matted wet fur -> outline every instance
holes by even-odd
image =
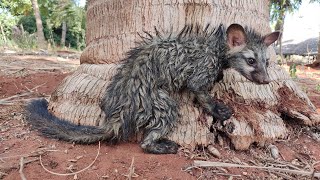
[[[59,119],[47,113],[47,102],[43,100],[33,102],[27,106],[28,121],[36,128],[48,137],[79,143],[92,143],[102,140],[126,141],[138,132],[143,130],[144,136],[140,146],[145,152],[158,154],[177,153],[178,146],[175,142],[165,139],[166,135],[175,127],[178,118],[179,106],[170,94],[184,90],[193,93],[197,101],[206,112],[218,120],[227,120],[232,114],[231,109],[224,104],[214,100],[209,94],[210,89],[225,68],[234,68],[248,79],[259,84],[265,84],[270,81],[266,70],[268,61],[267,47],[277,39],[279,33],[277,32],[262,36],[249,29],[237,24],[232,24],[227,29],[222,25],[216,28],[195,26],[186,26],[176,35],[163,36],[156,29],[156,37],[146,33],[147,37],[143,37],[143,42],[138,46],[130,51],[115,74],[107,88],[100,106],[107,116],[100,127],[86,126],[78,126]]]

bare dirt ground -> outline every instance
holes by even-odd
[[[320,169],[320,164],[316,164],[320,159],[320,140],[319,129],[306,127],[302,128],[297,125],[292,127],[292,132],[287,138],[274,143],[280,154],[278,159],[273,159],[268,148],[253,146],[247,151],[235,151],[230,148],[228,143],[217,143],[214,147],[220,151],[222,158],[214,158],[208,151],[201,148],[191,152],[186,149],[181,149],[177,155],[153,155],[143,153],[138,144],[130,143],[123,143],[116,145],[101,144],[100,150],[98,144],[92,145],[77,145],[44,138],[40,136],[35,132],[30,130],[24,120],[23,109],[25,103],[31,99],[41,97],[49,97],[60,81],[74,71],[79,63],[79,59],[67,59],[54,56],[41,56],[27,55],[23,56],[13,55],[0,55],[0,179],[22,179],[23,175],[27,179],[233,179],[310,179],[310,177],[291,174],[282,172],[257,170],[253,168],[190,168],[195,160],[218,161],[246,165],[276,167],[294,170],[300,172],[304,171],[318,173]],[[320,91],[316,88],[320,81],[320,70],[302,67],[298,67],[297,82],[304,91],[306,92],[320,113]],[[55,175],[53,172],[62,174],[75,172],[83,169],[89,167],[76,175],[64,176]],[[52,172],[47,172],[44,167],[48,170]]]

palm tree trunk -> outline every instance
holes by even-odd
[[[121,1],[111,0],[106,1],[96,0],[88,1],[87,22],[86,40],[87,46],[81,57],[81,62],[94,64],[99,63],[111,63],[116,62],[124,58],[126,52],[135,46],[135,41],[140,41],[141,38],[137,34],[145,31],[153,33],[155,25],[161,32],[176,32],[182,29],[185,24],[193,24],[197,23],[204,26],[209,23],[214,26],[222,23],[226,25],[236,22],[242,24],[252,27],[259,32],[266,33],[270,32],[269,21],[268,0],[251,3],[246,0],[235,2],[218,2],[207,0],[203,0],[195,1],[191,0],[181,1],[150,0],[146,1],[141,0],[131,1],[119,0]],[[110,11],[106,8],[112,8]],[[227,11],[224,7],[229,8]]]
[[[260,33],[265,34],[270,32],[269,19],[268,0],[256,1],[247,0],[235,1],[212,1],[204,0],[196,1],[138,0],[133,1],[119,0],[88,0],[86,42],[87,46],[81,56],[81,65],[76,72],[65,79],[51,96],[49,108],[54,115],[79,125],[99,125],[105,117],[99,106],[102,97],[111,78],[115,73],[118,63],[124,58],[127,51],[135,46],[135,42],[140,40],[138,33],[146,31],[154,35],[154,25],[160,32],[178,32],[187,24],[195,24],[216,26],[221,23],[228,25],[236,22],[253,28]],[[234,70],[225,70],[223,80],[215,85],[211,92],[212,96],[225,102],[235,110],[234,116],[226,121],[224,125],[216,124],[210,129],[213,119],[204,113],[201,108],[194,106],[192,95],[186,92],[173,95],[179,100],[181,116],[177,127],[168,137],[183,146],[194,148],[198,145],[206,146],[213,143],[218,132],[223,132],[231,141],[236,149],[247,149],[251,143],[256,142],[261,145],[268,141],[287,136],[288,130],[280,114],[295,118],[303,124],[314,125],[320,121],[314,107],[304,92],[295,84],[284,70],[274,63],[270,63],[269,74],[273,82],[267,85],[260,86],[248,81]],[[274,50],[270,49],[271,59],[275,60]]]
[[[65,43],[66,37],[67,26],[65,21],[63,21],[62,24],[62,30],[61,41],[61,45],[60,43],[61,47],[65,47]]]
[[[44,35],[42,22],[39,9],[38,7],[38,3],[37,0],[31,0],[33,9],[34,10],[34,14],[36,19],[37,33],[38,46],[43,49],[47,49],[46,43]]]

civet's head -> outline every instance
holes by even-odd
[[[241,25],[237,24],[231,24],[227,29],[227,44],[229,48],[227,55],[228,62],[230,67],[233,68],[239,72],[249,80],[256,83],[261,84],[266,84],[270,82],[270,79],[267,72],[267,68],[269,63],[269,53],[267,53],[267,47],[274,43],[278,39],[280,32],[273,32],[264,36],[259,35],[252,30],[245,30]]]

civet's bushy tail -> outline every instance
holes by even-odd
[[[43,135],[50,138],[83,144],[89,144],[94,143],[99,141],[108,140],[112,138],[112,134],[106,134],[105,130],[99,128],[94,126],[79,126],[71,123],[65,120],[60,119],[54,116],[49,112],[47,108],[49,103],[44,99],[38,99],[40,100],[35,100],[29,103],[26,108],[26,120],[31,124],[33,129],[39,130]]]

